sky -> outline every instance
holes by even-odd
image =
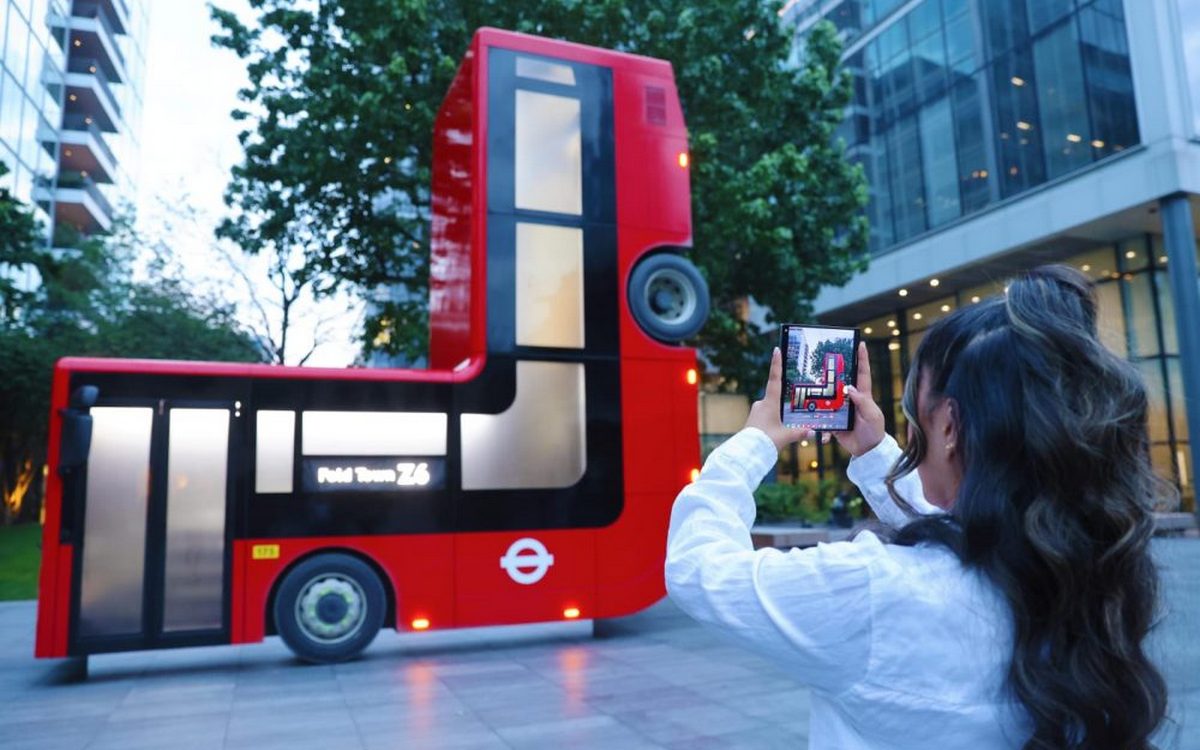
[[[226,210],[222,197],[232,167],[240,161],[241,151],[237,136],[241,126],[229,115],[238,105],[237,92],[247,81],[244,64],[231,52],[214,48],[210,40],[217,28],[209,18],[207,0],[174,0],[143,3],[150,11],[143,113],[141,161],[137,202],[139,227],[153,236],[167,223],[173,224],[175,250],[189,279],[202,289],[216,290],[238,304],[243,321],[251,326],[257,319],[250,303],[250,293],[235,278],[221,254],[214,249],[213,230]],[[349,301],[341,300],[319,306],[307,305],[307,313],[292,333],[298,340],[295,347],[289,342],[289,365],[312,346],[312,330],[318,318],[324,319],[329,341],[317,348],[307,365],[344,366],[350,363],[358,349],[350,339],[358,317],[358,310],[346,311]],[[252,20],[247,0],[217,0],[216,4]],[[263,281],[258,294],[269,293],[263,263],[248,259],[246,267],[250,275]],[[175,207],[188,205],[195,209],[197,221],[179,221]]]

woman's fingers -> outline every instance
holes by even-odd
[[[872,388],[871,371],[866,342],[860,342],[856,356],[857,358],[857,365],[856,388],[861,391],[868,394],[872,392]]]
[[[782,387],[782,356],[779,348],[775,347],[773,351],[769,372],[769,376],[764,396],[764,400],[769,404],[777,403],[780,399]]]

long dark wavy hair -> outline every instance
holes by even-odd
[[[908,445],[886,481],[895,500],[912,510],[894,488],[895,479],[917,468],[928,445],[915,416],[948,398],[954,400],[964,474],[952,512],[913,521],[894,535],[896,544],[938,543],[952,549],[967,567],[977,569],[998,588],[1011,607],[1014,638],[1007,685],[1029,714],[1033,731],[1025,749],[1134,750],[1152,747],[1149,739],[1166,714],[1167,691],[1164,680],[1143,650],[1143,641],[1157,619],[1158,573],[1149,553],[1155,498],[1176,491],[1152,472],[1149,455],[1146,388],[1135,367],[1102,346],[1097,336],[1097,305],[1089,280],[1066,266],[1045,266],[1013,278],[1003,295],[961,309],[932,326],[917,349],[902,401],[911,430]],[[917,403],[920,378],[928,380],[927,403]]]

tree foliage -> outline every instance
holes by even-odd
[[[35,517],[42,468],[45,457],[53,364],[63,356],[110,356],[115,357],[263,361],[263,351],[235,320],[233,308],[219,300],[194,293],[176,272],[170,257],[161,255],[151,262],[147,281],[136,281],[131,267],[136,249],[146,243],[123,221],[110,236],[86,238],[60,230],[55,249],[47,248],[42,233],[28,211],[6,191],[0,191],[0,278],[8,279],[0,289],[0,306],[6,313],[0,324],[0,433],[0,489],[4,503],[1,521],[26,520]],[[33,267],[40,282],[33,286],[11,282],[15,270]]]
[[[792,37],[778,22],[779,3],[750,0],[351,0],[318,3],[293,0],[251,0],[254,24],[218,7],[211,11],[221,30],[213,41],[246,61],[250,81],[235,117],[245,121],[243,162],[234,168],[225,198],[233,213],[218,231],[252,253],[303,253],[308,276],[325,294],[344,284],[367,294],[384,287],[400,291],[364,328],[364,345],[417,356],[427,337],[428,221],[432,131],[435,114],[475,28],[493,26],[665,58],[673,63],[689,129],[693,172],[694,260],[708,279],[714,302],[712,317],[695,342],[735,390],[757,388],[774,335],[749,326],[743,313],[748,296],[768,309],[768,323],[806,318],[821,285],[844,283],[860,265],[866,238],[864,179],[859,168],[847,162],[834,132],[850,99],[850,80],[838,70],[840,47],[832,26],[818,25],[808,34],[800,64],[789,65]]]
[[[852,338],[825,339],[816,345],[811,353],[808,373],[814,382],[822,382],[825,356],[831,353],[842,354],[845,369],[844,373],[847,377],[855,361]]]

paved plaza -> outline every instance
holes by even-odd
[[[764,660],[697,626],[666,601],[636,616],[597,624],[594,638],[566,628],[529,642],[505,628],[463,633],[438,641],[384,631],[361,660],[335,666],[300,666],[275,637],[262,644],[102,656],[91,659],[91,675],[85,683],[63,682],[60,664],[32,659],[33,602],[0,603],[0,748],[62,750],[247,748],[251,749],[460,748],[803,748],[807,746],[808,692]],[[1155,548],[1166,569],[1168,615],[1152,647],[1161,654],[1181,722],[1163,741],[1164,748],[1200,748],[1200,560],[1200,540],[1159,540]]]

